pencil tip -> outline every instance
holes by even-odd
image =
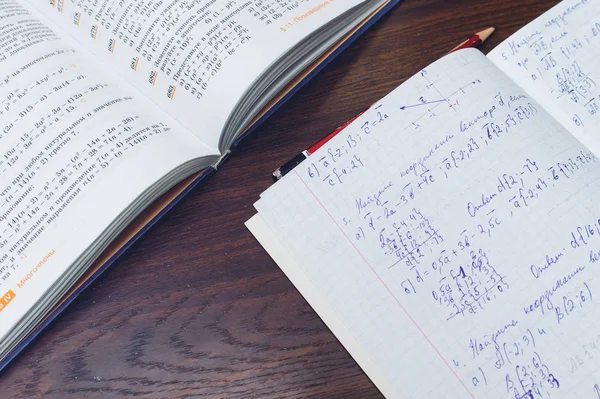
[[[494,27],[490,27],[477,33],[477,34],[482,42],[484,42],[495,30],[495,28]]]

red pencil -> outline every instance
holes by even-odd
[[[272,173],[272,178],[276,181],[282,178],[286,174],[292,170],[309,156],[323,146],[357,118],[369,109],[369,107],[345,123],[337,128],[332,132],[307,149],[303,151],[299,154],[284,164]]]
[[[491,27],[482,31],[478,32],[448,52],[450,53],[462,49],[466,48],[477,47],[487,40],[488,37],[494,32],[495,28]]]
[[[368,108],[363,111],[339,127],[319,141],[287,162],[272,173],[272,177],[276,181],[280,179],[308,157],[309,156],[329,141],[370,108]],[[449,53],[466,48],[476,47],[480,45],[494,32],[495,28],[491,27],[475,34],[451,50]]]

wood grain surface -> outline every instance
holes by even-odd
[[[244,222],[255,213],[252,204],[271,183],[271,171],[410,77],[476,31],[493,25],[498,29],[482,49],[485,53],[519,28],[558,2],[554,0],[405,0],[379,22],[296,95],[250,137],[243,142],[222,169],[198,187],[131,248],[125,255],[69,308],[0,375],[0,398],[307,398],[381,398],[380,393],[244,226]]]

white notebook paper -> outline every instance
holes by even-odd
[[[450,55],[424,69],[377,103],[327,144],[263,194],[255,206],[260,214],[248,222],[249,228],[383,393],[389,398],[600,398],[600,371],[600,204],[600,178],[598,114],[574,101],[586,94],[588,102],[598,100],[599,89],[564,82],[558,87],[566,93],[555,98],[551,83],[534,90],[512,71],[509,60],[485,57],[476,50],[465,50]],[[584,29],[595,29],[590,17],[600,21],[597,2],[565,1],[528,27],[552,42],[556,23],[544,26],[549,20],[563,21],[559,27],[567,32],[566,21],[581,35]],[[590,67],[600,52],[600,36],[581,58],[581,82],[591,86],[597,70]],[[555,69],[541,75],[548,81],[571,61],[556,57]],[[577,109],[585,126],[569,125],[565,116]],[[553,46],[558,47],[573,35],[566,33]],[[508,40],[523,42],[519,32]],[[545,63],[532,57],[530,66]],[[503,43],[494,54],[502,54]]]

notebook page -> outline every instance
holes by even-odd
[[[600,2],[587,0],[565,0],[519,31],[493,50],[488,57],[522,87],[562,124],[596,154],[600,154],[600,71],[597,66],[600,61]]]
[[[301,293],[306,300],[320,316],[337,337],[352,355],[355,360],[366,370],[377,370],[370,356],[356,340],[350,331],[346,327],[343,321],[335,311],[323,297],[321,292],[317,289],[302,271],[289,252],[263,219],[260,214],[256,214],[246,222],[246,226]],[[374,383],[384,392],[391,391],[385,379],[379,377],[375,372],[369,374]]]
[[[387,388],[379,386],[387,397],[422,398],[550,398],[595,397],[599,376],[596,357],[600,355],[597,297],[600,288],[595,273],[600,245],[599,208],[594,199],[600,189],[600,172],[598,159],[475,49],[456,52],[423,70],[359,117],[350,127],[263,194],[255,207],[307,278],[344,323],[364,352],[370,354],[369,366],[357,360],[374,381],[385,378]]]

